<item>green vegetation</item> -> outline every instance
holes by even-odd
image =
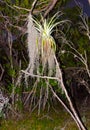
[[[70,106],[70,102],[67,101],[67,91],[74,99],[73,101],[79,102],[79,100],[87,104],[90,91],[90,45],[89,46],[90,39],[89,24],[90,26],[89,18],[85,15],[82,14],[81,8],[77,7],[70,9],[64,9],[63,12],[66,13],[62,15],[61,8],[70,0],[64,0],[58,1],[54,8],[51,12],[47,12],[50,6],[53,5],[49,0],[38,0],[38,1],[33,12],[33,14],[36,19],[31,19],[32,24],[29,31],[27,31],[28,26],[26,25],[31,21],[28,17],[29,12],[32,7],[33,0],[24,0],[22,3],[22,0],[1,0],[0,3],[0,89],[3,93],[4,96],[9,98],[10,100],[4,111],[0,113],[0,118],[3,118],[5,112],[8,116],[8,120],[1,120],[1,126],[0,126],[2,130],[45,130],[58,130],[66,126],[65,130],[77,130],[77,126],[64,109],[58,108],[58,114],[53,110],[49,111],[47,115],[44,110],[48,107],[52,108],[57,101],[55,96],[52,91],[53,90],[58,96],[63,101]],[[83,121],[89,130],[90,124],[89,113],[87,109],[85,114],[78,106]],[[55,79],[43,78],[37,77],[39,76],[53,76],[54,78],[58,78],[60,82]],[[15,118],[13,112],[14,111],[18,114],[20,113],[21,118],[16,120],[16,116]],[[25,111],[29,110],[34,110],[36,111],[30,114]],[[62,81],[66,88],[62,92]],[[27,74],[36,74],[38,75],[35,77]],[[9,113],[14,116],[10,119]],[[61,75],[63,75],[63,80],[61,81]],[[31,30],[32,26],[36,28]],[[47,13],[47,16],[43,17]],[[68,22],[62,22],[66,20]],[[27,33],[29,34],[27,39]],[[37,38],[37,34],[40,36]],[[24,110],[25,114],[22,114]],[[41,44],[39,43],[41,39]],[[28,47],[28,52],[26,51]]]
[[[61,128],[66,128],[63,130],[78,130],[77,126],[76,125],[72,119],[71,118],[69,114],[68,116],[68,113],[60,107],[59,109],[56,109],[56,113],[54,109],[50,109],[50,111],[46,113],[45,112],[45,111],[40,114],[41,115],[37,116],[37,112],[34,112],[31,114],[25,112],[22,117],[21,119],[11,119],[2,121],[0,128],[3,130],[61,130]],[[90,117],[90,111],[89,111],[85,113],[84,112],[82,116],[85,116],[83,119],[84,119],[85,124],[87,124],[88,128],[88,130],[90,130],[90,120],[89,115]],[[85,121],[86,116],[87,117],[87,118]]]

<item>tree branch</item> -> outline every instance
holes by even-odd
[[[49,4],[48,8],[45,13],[44,15],[44,19],[48,14],[54,7],[58,1],[59,0],[52,0]]]
[[[34,3],[33,1],[30,13],[32,14],[34,9],[36,5],[38,0],[34,0]]]
[[[1,82],[4,72],[4,70],[1,64],[0,65],[1,71],[0,80]]]
[[[21,71],[21,72],[32,77],[40,78],[45,79],[49,79],[60,80],[56,77],[43,76],[31,74],[29,72],[22,70]]]

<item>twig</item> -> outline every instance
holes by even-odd
[[[13,112],[13,115],[14,113],[17,117],[21,117],[22,116],[18,114],[20,113],[17,113],[12,107],[10,103],[8,108]]]
[[[38,119],[41,120],[44,118],[50,119],[50,120],[54,121],[52,117],[51,117],[46,114],[46,115],[43,116]]]
[[[0,80],[1,82],[4,72],[4,70],[1,64],[0,65],[1,71]]]
[[[32,77],[40,78],[45,79],[49,79],[60,80],[56,77],[43,76],[31,74],[29,72],[22,70],[21,71],[21,72]]]
[[[46,11],[44,15],[44,19],[46,17],[48,13],[52,10],[58,1],[59,0],[53,0],[49,3],[49,7]]]
[[[34,0],[33,4],[32,5],[30,13],[32,14],[35,7],[38,0]]]
[[[31,9],[29,9],[21,7],[14,5],[15,8],[19,10],[24,10],[28,12],[31,12]],[[37,9],[33,10],[33,14],[36,14],[42,11],[46,10],[46,5],[45,7],[41,7],[43,8],[39,10]]]
[[[79,62],[80,61],[84,64],[85,68],[85,70],[86,70],[89,77],[90,79],[90,72],[89,67],[87,61],[88,63],[87,59],[87,55],[85,50],[84,52],[84,56],[71,45],[66,41],[66,44],[75,52],[68,52],[71,53],[73,56],[74,54],[74,58],[75,56],[78,60],[79,58]],[[85,86],[87,90],[88,90],[88,93],[90,93],[90,88]],[[89,89],[87,89],[87,88],[88,88]]]
[[[14,5],[15,8],[20,10],[24,10],[28,12],[30,12],[31,9],[29,9],[21,7]]]
[[[37,79],[33,86],[33,89],[31,90],[24,103],[25,106],[26,104],[29,99],[31,95],[31,94],[35,93],[36,85],[38,83],[38,79]]]
[[[14,8],[12,8],[14,7],[10,5],[6,2],[2,0],[0,0],[1,3],[5,4],[10,8],[16,11],[17,13],[18,11]]]

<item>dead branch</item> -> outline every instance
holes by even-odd
[[[58,78],[54,77],[55,78],[51,77],[45,76],[34,75],[27,72],[23,71],[22,72],[30,76],[39,78],[50,79],[56,79],[59,83],[60,81],[61,86],[63,89],[68,100],[72,113],[71,113],[69,109],[68,111],[71,115],[72,117],[75,121],[79,128],[79,130],[85,130],[87,129],[83,126],[82,122],[79,117],[75,109],[71,100],[65,87],[63,82],[62,73],[59,67],[59,65],[57,61],[56,56],[55,58],[56,64],[58,68],[59,72],[59,74],[60,74]],[[63,104],[62,100],[58,99],[57,95],[56,95],[52,89],[51,89],[55,97],[60,101],[62,105],[66,105],[64,104]],[[64,107],[67,109],[68,109],[66,106]],[[73,112],[73,116],[72,114]]]
[[[74,121],[77,123],[80,130],[86,130],[86,129],[82,121],[79,117],[79,115],[78,115],[76,110],[73,104],[72,99],[71,99],[67,90],[64,84],[63,78],[61,70],[59,66],[59,64],[57,60],[56,56],[54,57],[56,62],[57,68],[59,72],[59,78],[58,76],[59,80],[59,81],[63,90],[65,93],[66,97],[68,101],[73,114],[74,115],[76,120]]]
[[[51,77],[38,75],[30,74],[29,72],[22,70],[21,71],[21,72],[32,77],[40,78],[45,79],[51,79],[58,80],[58,78],[56,77]]]
[[[10,5],[6,2],[2,0],[0,0],[1,4],[5,4],[6,5],[13,10],[17,12],[18,12],[14,7]]]
[[[34,3],[33,1],[30,13],[32,14],[34,9],[36,5],[38,0],[34,0]]]
[[[4,72],[4,70],[1,64],[0,65],[1,71],[0,80],[1,82]]]
[[[24,10],[28,12],[32,11],[30,10],[32,9],[29,9],[21,7],[14,5],[15,8],[19,10]]]
[[[54,92],[53,88],[49,85],[50,88],[53,94],[62,105],[72,117],[77,124],[79,128],[80,127],[76,121],[76,120],[73,113],[72,112],[70,108],[68,108],[68,107],[60,97],[58,97],[58,95]]]
[[[58,1],[59,0],[53,0],[49,3],[48,8],[45,13],[44,15],[44,19],[48,14],[55,6]]]

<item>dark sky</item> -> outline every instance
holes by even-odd
[[[90,6],[88,0],[75,0],[78,2],[83,6],[83,10],[85,14],[86,13],[89,17],[90,15]],[[67,7],[72,7],[76,6],[76,4],[74,0],[71,0],[67,5]]]

